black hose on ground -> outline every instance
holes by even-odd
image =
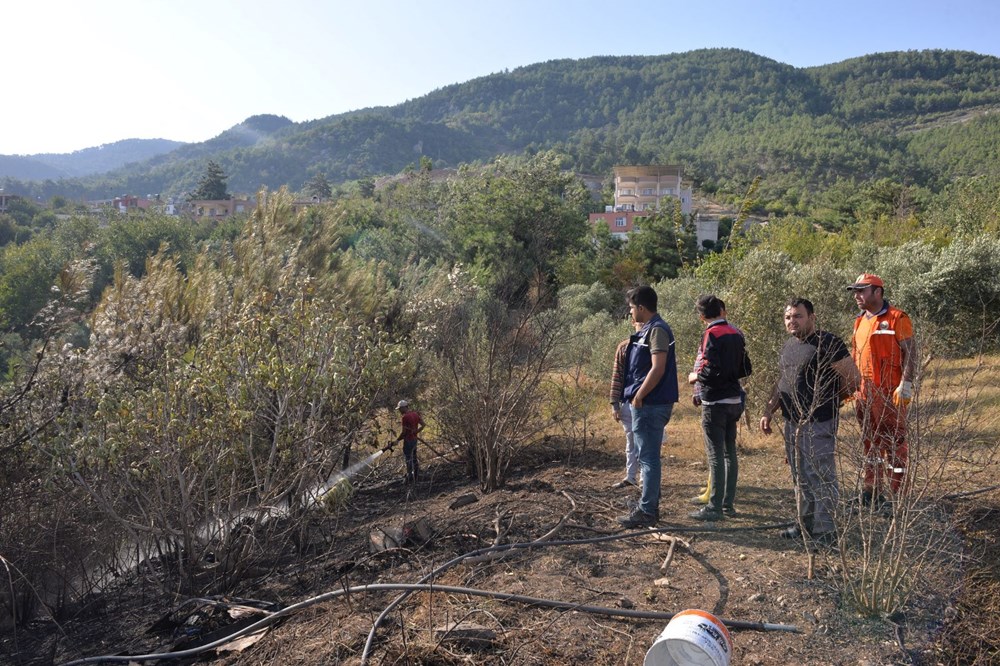
[[[670,527],[646,529],[583,539],[539,542],[524,542],[487,547],[455,557],[435,569],[420,579],[417,584],[427,583],[446,570],[466,559],[493,552],[539,547],[585,545],[625,539],[665,532],[683,532],[687,533],[710,532],[724,532],[728,533],[750,531],[758,531],[788,527],[792,523],[780,523],[782,524],[740,528],[706,527]],[[389,604],[376,619],[367,637],[360,661],[361,666],[367,664],[377,630],[386,617],[412,593],[408,591],[400,595]]]
[[[303,601],[275,612],[257,622],[237,630],[229,635],[199,647],[173,652],[136,655],[110,655],[90,657],[65,663],[63,666],[80,666],[99,663],[123,663],[184,658],[198,655],[214,649],[242,636],[258,632],[281,619],[307,607],[345,595],[376,591],[393,590],[440,592],[492,598],[500,601],[517,602],[529,605],[617,617],[670,621],[676,614],[656,611],[645,611],[602,607],[459,586],[404,583],[384,583],[364,585],[332,591]],[[797,627],[789,625],[742,621],[720,618],[727,628],[750,630],[801,633]]]

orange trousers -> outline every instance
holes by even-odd
[[[872,394],[863,396],[856,400],[856,413],[861,427],[864,455],[862,470],[864,481],[864,490],[877,494],[881,493],[887,476],[890,490],[897,495],[903,485],[906,474],[908,459],[908,447],[906,439],[906,406],[897,407],[892,402],[892,396],[876,389]]]

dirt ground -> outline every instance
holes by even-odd
[[[282,608],[324,593],[372,583],[414,583],[454,557],[493,545],[499,528],[501,544],[532,542],[546,536],[557,544],[514,550],[493,561],[455,564],[435,577],[433,583],[622,611],[656,611],[668,614],[695,607],[729,620],[790,625],[796,632],[734,629],[732,665],[805,664],[1000,664],[1000,545],[1000,506],[997,491],[958,501],[941,512],[955,538],[959,554],[940,558],[917,586],[904,612],[890,618],[861,616],[843,597],[838,584],[845,561],[838,550],[817,551],[810,578],[810,555],[803,543],[780,538],[778,532],[794,518],[795,506],[779,438],[742,433],[738,515],[708,526],[689,519],[690,502],[707,475],[693,407],[679,409],[665,446],[660,533],[681,538],[666,569],[661,569],[670,546],[647,531],[623,532],[615,522],[637,492],[610,488],[623,474],[622,435],[609,417],[585,444],[554,437],[520,456],[503,490],[483,495],[460,466],[423,451],[423,477],[414,488],[403,485],[399,451],[356,482],[356,493],[346,508],[315,520],[304,558],[280,551],[228,588],[226,600]],[[371,655],[372,664],[638,664],[668,620],[618,617],[439,590],[415,592],[392,611],[377,632]],[[0,631],[0,661],[16,664],[46,664],[103,654],[141,654],[177,644],[178,634],[198,634],[199,626],[157,622],[192,596],[174,594],[148,577],[126,581],[58,623],[40,620],[17,634]],[[303,607],[241,651],[203,656],[220,664],[357,664],[374,621],[399,591],[356,592]],[[440,629],[458,621],[474,626],[471,637],[443,636]],[[399,547],[382,550],[404,526],[416,529]],[[455,500],[471,494],[475,501],[458,507]]]

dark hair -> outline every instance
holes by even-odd
[[[814,314],[814,307],[812,302],[806,298],[794,297],[787,301],[785,308],[796,308],[800,306],[804,307],[808,315]]]
[[[696,302],[696,309],[700,315],[706,319],[715,319],[721,316],[722,312],[725,308],[724,302],[713,294],[699,296]]]
[[[657,312],[658,297],[656,291],[651,287],[647,285],[643,285],[630,290],[627,294],[628,302],[634,305],[643,307],[651,312]]]

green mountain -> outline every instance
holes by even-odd
[[[134,163],[139,163],[172,151],[184,145],[180,142],[163,139],[128,139],[63,154],[47,153],[24,156],[0,155],[0,176],[23,180],[38,180],[80,177],[106,173]]]
[[[556,148],[567,154],[577,171],[603,173],[616,163],[682,163],[704,188],[738,191],[753,177],[761,176],[764,189],[772,194],[821,187],[841,179],[888,178],[935,188],[960,174],[996,172],[995,146],[1000,145],[1000,129],[995,113],[1000,107],[1000,58],[959,51],[911,51],[870,55],[820,67],[800,69],[741,50],[711,49],[653,57],[599,57],[545,62],[448,86],[396,106],[366,109],[299,124],[277,116],[256,116],[204,143],[193,144],[104,175],[44,185],[3,184],[10,192],[27,187],[43,199],[56,193],[77,198],[136,192],[182,193],[193,188],[209,158],[219,163],[227,174],[230,192],[252,192],[262,185],[298,189],[319,172],[333,183],[402,170],[425,155],[438,167],[491,158],[496,154]]]

